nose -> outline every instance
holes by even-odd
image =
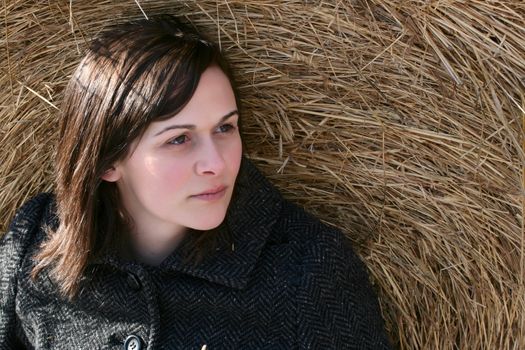
[[[226,164],[222,155],[221,148],[217,145],[211,139],[207,139],[202,141],[196,164],[196,170],[197,174],[201,175],[208,174],[221,174],[224,170]]]

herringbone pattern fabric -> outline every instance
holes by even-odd
[[[238,193],[228,210],[225,227],[233,234],[233,249],[221,248],[198,266],[184,265],[179,247],[158,267],[120,260],[117,256],[106,256],[89,266],[81,296],[75,304],[65,301],[57,293],[55,283],[43,272],[34,284],[27,276],[34,262],[30,258],[43,238],[42,223],[57,225],[53,193],[42,193],[32,198],[19,209],[0,245],[0,349],[121,349],[127,336],[134,335],[140,338],[143,349],[201,349],[205,343],[208,350],[231,349],[385,349],[389,347],[375,295],[370,286],[364,266],[353,252],[348,240],[340,231],[326,226],[302,208],[284,199],[279,192],[248,159],[243,157],[236,187]]]

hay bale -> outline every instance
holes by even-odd
[[[312,2],[308,1],[223,2],[205,1],[147,1],[138,6],[136,1],[45,2],[5,0],[2,24],[0,112],[1,168],[0,184],[2,232],[18,206],[31,195],[52,188],[52,161],[57,132],[56,108],[64,87],[86,43],[106,23],[158,13],[181,14],[219,42],[235,68],[245,106],[243,113],[246,143],[253,146],[245,151],[283,192],[286,197],[301,204],[328,223],[343,229],[352,239],[360,256],[366,261],[377,288],[388,330],[395,343],[402,349],[516,349],[525,347],[524,229],[525,185],[525,112],[524,5],[517,1],[465,2],[373,1]]]

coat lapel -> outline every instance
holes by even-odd
[[[194,276],[235,288],[244,288],[248,282],[249,276],[254,268],[269,235],[280,214],[282,197],[278,190],[264,176],[251,161],[243,156],[236,184],[238,194],[229,206],[226,217],[227,227],[232,234],[234,242],[233,249],[220,250],[197,266],[183,263],[181,252],[179,248],[162,263],[161,267],[176,270]]]

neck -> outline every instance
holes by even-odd
[[[178,246],[187,233],[187,228],[185,231],[172,237],[162,237],[134,234],[131,244],[130,251],[133,258],[148,265],[157,266],[161,264]]]

